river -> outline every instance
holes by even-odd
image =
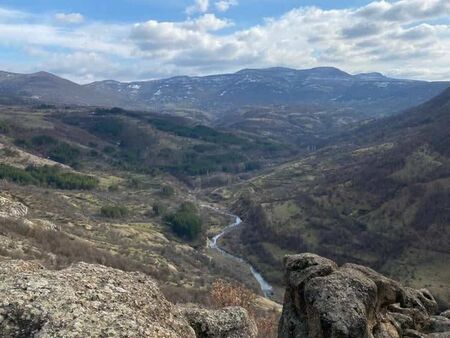
[[[211,209],[217,212],[230,217],[234,218],[234,222],[231,223],[221,232],[210,239],[208,238],[207,242],[207,246],[212,249],[217,251],[224,256],[234,260],[248,267],[251,273],[258,283],[262,293],[267,298],[273,295],[273,288],[253,266],[242,258],[234,255],[228,252],[221,248],[218,244],[218,240],[226,234],[236,229],[242,222],[242,221],[238,216],[228,213],[216,208],[212,207],[208,205],[200,205],[203,207]]]

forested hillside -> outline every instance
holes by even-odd
[[[213,194],[218,198],[226,198],[244,218],[247,224],[228,244],[248,257],[275,283],[282,283],[280,265],[282,256],[287,253],[304,252],[316,252],[341,262],[352,261],[371,266],[413,285],[425,284],[430,287],[443,303],[447,303],[450,292],[448,286],[449,274],[446,263],[450,257],[450,214],[448,206],[450,202],[450,89],[428,102],[394,117],[370,123],[334,140],[333,144],[309,156],[266,171],[246,182],[227,188],[218,189]]]

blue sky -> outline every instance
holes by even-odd
[[[336,1],[314,0],[164,0],[0,0],[0,69],[18,72],[50,71],[75,81],[84,83],[101,79],[138,80],[185,74],[196,75],[236,71],[242,68],[280,66],[307,68],[319,66],[335,66],[352,73],[377,71],[392,76],[436,80],[450,80],[450,0],[424,0],[370,1],[354,0]]]
[[[44,14],[51,12],[74,12],[81,13],[93,20],[120,22],[128,22],[145,21],[151,19],[163,21],[179,21],[185,18],[185,9],[192,4],[192,1],[168,0],[163,1],[153,0],[59,0],[1,0],[0,5],[29,12]],[[248,26],[261,22],[262,18],[278,16],[294,8],[302,6],[317,6],[326,9],[355,7],[369,3],[371,1],[355,0],[332,1],[326,0],[241,0],[238,6],[231,7],[227,16],[239,22],[240,26]]]

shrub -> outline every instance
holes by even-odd
[[[97,119],[91,128],[90,128],[92,133],[93,132],[100,135],[114,138],[118,137],[122,132],[124,129],[124,124],[120,119],[114,118],[109,118],[107,119],[103,118],[101,119]]]
[[[121,108],[115,107],[112,108],[96,108],[95,111],[96,113],[101,115],[114,114],[123,114],[127,112]]]
[[[158,202],[157,201],[154,205],[153,203],[152,209],[153,213],[155,216],[159,216],[164,215],[167,209],[166,206]]]
[[[65,164],[70,164],[76,162],[80,155],[80,150],[66,143],[59,143],[59,144],[53,147],[48,153],[49,158],[57,162],[59,162]]]
[[[197,208],[195,204],[191,202],[183,202],[180,207],[180,211],[184,212],[193,213],[197,213]]]
[[[119,185],[117,184],[113,184],[108,187],[108,191],[112,192],[116,192],[119,191]]]
[[[82,175],[74,173],[62,171],[62,170],[55,166],[53,167],[47,166],[39,167],[29,166],[26,170],[43,185],[61,189],[72,190],[78,189],[83,190],[90,190],[98,186],[98,179],[94,177],[86,175]]]
[[[99,155],[99,153],[95,150],[90,150],[89,152],[89,156],[94,157],[98,157]]]
[[[166,216],[165,220],[175,234],[180,237],[189,240],[193,240],[197,239],[200,234],[202,230],[202,222],[200,217],[197,212],[197,210],[192,208],[191,204],[184,203],[177,212]]]
[[[14,140],[14,144],[19,147],[26,148],[30,146],[30,143],[26,140],[22,138],[19,138]]]
[[[129,188],[136,189],[143,186],[143,182],[139,178],[133,177],[132,177],[127,180],[127,185]]]
[[[11,128],[8,122],[4,121],[0,121],[0,133],[7,134],[11,129]]]
[[[108,155],[111,155],[115,153],[116,151],[116,149],[114,147],[110,146],[106,146],[103,148],[103,152]]]
[[[54,138],[50,136],[46,135],[40,135],[32,137],[31,142],[32,145],[37,146],[43,146],[54,145],[58,143],[58,141]]]
[[[124,206],[103,206],[101,209],[101,214],[103,217],[112,218],[122,218],[128,215],[128,209]]]
[[[170,197],[174,195],[175,191],[173,187],[166,185],[167,186],[163,186],[161,190],[161,195],[165,197]]]
[[[256,305],[256,296],[253,292],[242,286],[229,283],[222,280],[218,280],[213,283],[209,293],[209,299],[213,306],[220,308],[234,306],[243,307],[256,322],[258,329],[258,338],[275,337],[277,336],[277,327],[279,318],[279,314],[275,311],[263,312],[257,309]]]
[[[36,184],[38,183],[36,179],[28,172],[20,168],[18,168],[8,165],[4,164],[0,164],[0,179],[6,179],[15,183],[26,185],[29,184]]]
[[[216,280],[212,285],[210,292],[210,299],[212,303],[215,307],[221,308],[225,307],[236,306],[242,307],[248,310],[248,311],[253,310],[254,303],[256,299],[256,295],[251,291],[244,287],[239,285],[234,285],[222,280]]]
[[[258,170],[262,168],[262,166],[261,162],[255,161],[250,161],[245,163],[245,170],[247,171],[251,171]]]
[[[26,185],[30,184],[40,186],[69,190],[73,190],[77,189],[84,190],[89,190],[98,186],[99,181],[95,177],[68,172],[63,171],[57,167],[46,166],[40,167],[30,166],[25,169],[19,168],[4,164],[0,164],[0,178],[8,180],[18,184]]]

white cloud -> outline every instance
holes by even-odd
[[[217,18],[214,14],[209,13],[203,15],[199,17],[194,20],[188,20],[180,24],[180,28],[181,27],[192,30],[205,31],[217,31],[222,29],[234,25],[231,21],[224,19]]]
[[[71,24],[79,24],[83,22],[84,20],[84,16],[79,13],[58,13],[54,16],[56,20],[62,23]]]
[[[28,14],[20,11],[9,9],[4,8],[0,8],[0,19],[4,20],[13,19],[20,19],[24,18],[28,16]]]
[[[185,74],[194,75],[232,71],[247,67],[283,66],[298,68],[321,66],[335,66],[350,72],[362,72],[379,71],[389,75],[429,79],[450,79],[450,24],[435,19],[450,16],[449,0],[404,0],[395,2],[377,1],[360,8],[325,10],[314,7],[303,7],[292,10],[279,17],[267,19],[260,24],[249,28],[231,31],[222,29],[233,25],[232,21],[207,13],[178,22],[164,22],[153,20],[132,24],[83,23],[73,26],[30,23],[23,19],[0,21],[0,45],[18,48],[31,55],[29,61],[37,67],[56,71],[70,78],[90,80],[105,78],[116,78],[120,80],[142,79]],[[197,13],[204,11],[207,7],[197,7]],[[51,54],[46,56],[39,54],[46,51]]]
[[[40,69],[44,69],[47,71],[52,72],[64,77],[69,77],[71,80],[84,83],[93,81],[108,74],[112,76],[116,75],[121,76],[120,72],[121,68],[119,63],[111,61],[108,57],[102,54],[93,52],[75,52],[73,53],[47,53],[39,65]]]
[[[239,5],[237,0],[222,0],[220,1],[216,1],[215,4],[216,9],[221,12],[226,12],[230,7]]]
[[[99,24],[93,25],[87,25],[71,30],[43,24],[24,24],[20,23],[16,24],[0,24],[0,45],[13,46],[19,48],[29,47],[54,48],[62,48],[70,50],[90,52],[96,52],[114,55],[124,57],[130,57],[133,46],[124,38],[128,36],[129,28],[124,26],[104,25]]]
[[[195,0],[195,3],[192,5],[186,8],[186,12],[188,15],[192,15],[198,13],[204,13],[208,11],[209,7],[209,0]]]
[[[436,17],[445,17],[450,11],[450,1],[446,0],[402,0],[391,2],[383,1],[375,1],[357,11],[356,14],[367,19],[388,21],[405,22]]]

